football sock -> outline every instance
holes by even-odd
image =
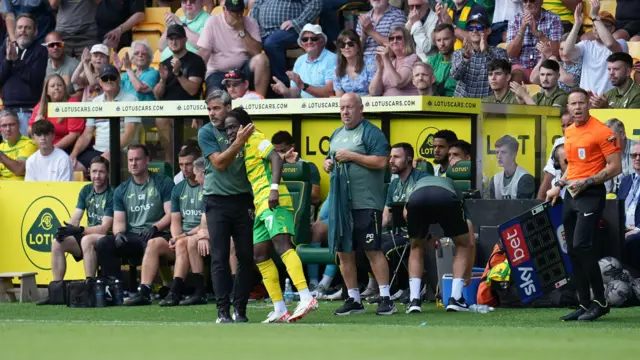
[[[379,287],[379,295],[382,297],[390,297],[390,286],[388,285],[382,285],[380,286]]]
[[[410,291],[410,300],[419,299],[420,299],[421,282],[421,278],[411,278],[409,279]]]
[[[178,295],[178,296],[181,295],[182,290],[184,282],[184,280],[183,279],[179,277],[175,277],[173,280],[173,283],[171,287],[171,293]]]
[[[195,287],[196,287],[195,291],[195,295],[198,296],[204,297],[205,293],[205,282],[204,275],[200,273],[193,273],[193,277],[195,281]]]
[[[309,279],[309,284],[312,285],[317,285],[319,276],[319,265],[317,264],[308,264],[307,267]],[[320,248],[321,244],[319,243],[311,243],[310,242],[309,247],[314,248]]]
[[[279,301],[283,301],[283,296],[280,284],[278,271],[276,266],[272,259],[267,260],[267,261],[257,264],[263,279],[263,283],[268,293],[274,304]]]
[[[313,297],[310,292],[308,288],[304,288],[306,289],[299,290],[300,301],[303,302],[307,302],[311,301],[312,298],[313,300]]]
[[[281,258],[285,266],[293,284],[300,293],[305,289],[308,289],[307,283],[305,277],[302,264],[300,259],[296,252],[292,249],[290,249],[282,254]]]
[[[279,314],[283,314],[287,312],[286,304],[285,304],[284,300],[282,300],[274,302],[274,308],[275,312]]]
[[[360,292],[358,288],[353,288],[355,289],[348,289],[348,295],[349,297],[354,299],[355,302],[360,303],[361,303],[361,301]]]
[[[139,291],[142,296],[144,296],[148,297],[151,295],[152,289],[150,285],[142,284],[141,284],[139,288]]]
[[[454,278],[452,281],[452,290],[451,295],[454,299],[455,300],[459,300],[462,296],[462,291],[464,284],[464,280],[461,278]]]
[[[325,288],[329,288],[337,272],[337,266],[335,265],[327,265],[324,272],[322,280],[321,280],[319,285],[323,285]]]

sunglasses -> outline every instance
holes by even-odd
[[[313,37],[302,37],[301,40],[302,43],[306,43],[310,41],[311,42],[316,42],[320,39],[316,36],[311,36]]]
[[[106,82],[116,82],[118,80],[118,76],[114,75],[107,75],[100,77],[101,81]]]
[[[339,44],[339,47],[342,49],[347,47],[351,48],[355,47],[355,42],[353,41],[344,41]]]
[[[224,78],[227,79],[240,79],[240,77],[237,73],[233,72],[232,73],[228,73],[224,75]]]
[[[484,30],[486,28],[482,25],[478,25],[472,26],[474,25],[470,25],[468,26],[467,27],[467,31],[471,32],[475,31],[474,30],[479,32]]]
[[[389,36],[389,42],[399,41],[403,41],[403,36],[401,35],[397,35],[399,36]]]
[[[51,42],[44,44],[49,48],[62,48],[64,47],[64,43],[60,41],[61,42]]]
[[[417,10],[421,9],[423,5],[421,4],[417,4],[419,5],[409,5],[409,9],[412,10]]]
[[[640,158],[640,153],[632,153],[631,152],[630,157],[635,159],[636,158]]]

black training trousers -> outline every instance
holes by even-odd
[[[229,196],[205,195],[207,226],[209,231],[211,254],[211,270],[212,282],[218,309],[229,308],[230,302],[230,294],[233,288],[234,294],[234,306],[237,310],[246,308],[249,296],[254,284],[253,237],[253,198],[249,193]],[[235,288],[232,283],[231,270],[229,264],[231,238],[233,238],[238,262],[235,279]]]
[[[594,243],[596,239],[596,232],[605,206],[606,190],[604,185],[593,185],[573,198],[567,189],[564,197],[563,214],[563,222],[566,238],[568,254],[571,260],[573,271],[573,280],[578,290],[580,304],[585,307],[590,307],[590,288],[593,292],[594,299],[604,305],[605,301],[604,287],[600,269],[598,262],[600,255]]]
[[[140,264],[145,251],[146,245],[138,235],[127,231],[126,236],[128,241],[117,247],[114,235],[107,235],[99,239],[96,244],[96,250],[97,260],[102,270],[102,276],[121,278],[121,270],[122,258],[128,259],[135,264]]]

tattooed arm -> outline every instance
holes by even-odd
[[[583,191],[588,187],[595,184],[604,184],[605,182],[614,178],[620,174],[622,170],[621,160],[621,156],[620,152],[616,152],[606,156],[606,165],[604,169],[595,175],[586,179],[580,180],[572,183],[569,187],[575,195]]]

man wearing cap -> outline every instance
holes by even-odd
[[[337,65],[337,56],[333,53],[325,49],[327,38],[320,25],[310,24],[306,24],[300,34],[298,40],[298,44],[304,49],[306,53],[298,58],[294,65],[293,71],[287,71],[286,74],[290,81],[290,87],[288,87],[276,76],[272,77],[275,82],[272,86],[273,91],[287,98],[299,98],[329,97],[334,95],[333,84],[333,78],[335,74],[335,69]]]
[[[31,116],[34,106],[40,101],[42,86],[45,76],[47,64],[47,51],[41,44],[34,41],[36,32],[36,22],[33,16],[29,14],[22,14],[17,16],[15,23],[15,42],[10,41],[8,37],[0,48],[0,88],[2,88],[2,99],[4,108],[17,114],[20,121],[20,133],[27,136],[27,123]]]
[[[215,15],[208,20],[197,43],[199,50],[199,54],[207,64],[206,84],[208,93],[215,89],[224,89],[222,82],[228,72],[234,69],[242,69],[251,87],[262,96],[266,96],[270,80],[269,61],[267,54],[262,52],[263,48],[258,24],[256,20],[243,14],[245,9],[243,0],[225,0],[223,7],[223,13]]]
[[[440,23],[449,24],[454,25],[454,34],[457,40],[454,45],[454,50],[458,50],[463,48],[463,41],[467,36],[467,22],[473,17],[469,16],[486,10],[483,6],[478,4],[473,0],[450,0],[446,2],[451,6],[445,7],[443,3],[441,3],[436,6],[436,11],[439,15]]]
[[[183,12],[183,17],[178,17],[175,13],[167,12],[164,17],[165,25],[165,31],[162,35],[158,43],[158,47],[162,52],[160,61],[163,61],[172,56],[172,52],[167,46],[167,33],[166,29],[172,25],[176,24],[185,27],[185,31],[187,36],[187,50],[197,54],[198,50],[197,44],[201,33],[211,15],[204,9],[202,0],[193,0],[191,1],[181,1],[181,8]]]
[[[245,74],[242,69],[236,69],[228,72],[222,81],[222,84],[226,89],[230,96],[231,95],[232,99],[259,100],[264,99],[264,97],[258,93],[254,91],[249,91],[249,82]]]
[[[61,76],[67,86],[67,91],[72,97],[82,98],[82,88],[72,83],[71,78],[75,69],[79,66],[79,61],[71,56],[66,54],[64,50],[65,46],[61,33],[56,32],[50,32],[45,38],[45,43],[43,44],[47,49],[49,57],[46,70],[46,76],[53,74],[57,74]]]

